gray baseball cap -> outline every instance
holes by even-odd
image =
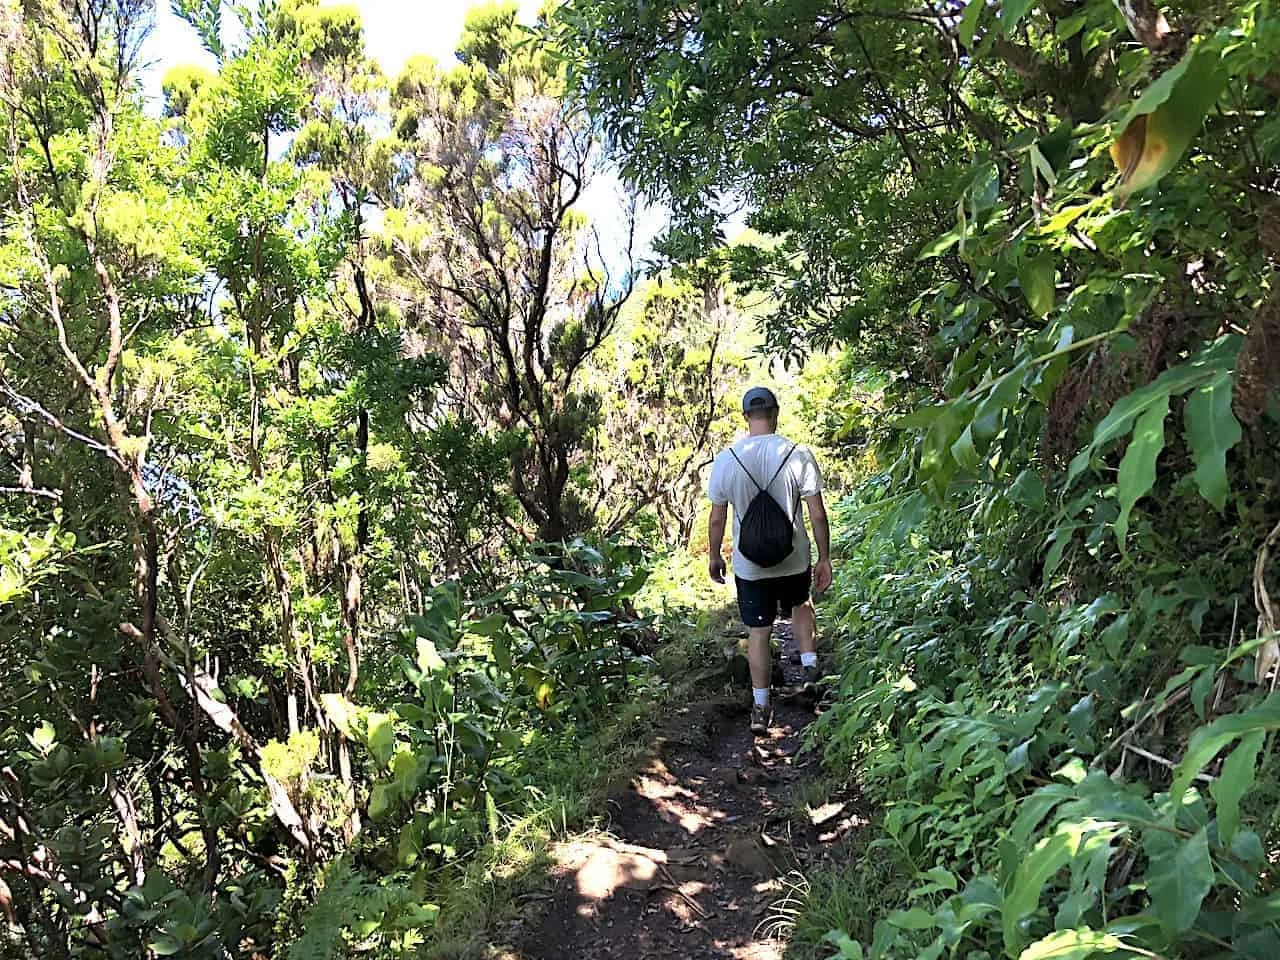
[[[773,392],[765,387],[753,387],[744,394],[742,403],[743,413],[750,413],[756,411],[775,410],[779,408],[777,399]]]

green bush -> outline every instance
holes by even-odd
[[[1030,507],[1006,490],[931,504],[912,494],[888,497],[884,483],[866,486],[867,501],[845,511],[842,569],[831,606],[843,639],[838,697],[816,726],[827,764],[856,776],[883,807],[878,846],[916,881],[905,897],[877,904],[873,936],[865,945],[869,957],[1074,957],[1103,953],[1195,957],[1220,948],[1258,959],[1280,951],[1277,910],[1267,867],[1269,823],[1254,821],[1260,805],[1250,797],[1265,737],[1280,724],[1280,699],[1252,686],[1256,642],[1232,644],[1226,600],[1207,585],[1223,574],[1221,559],[1207,555],[1180,566],[1152,560],[1119,572],[1114,555],[1070,557],[1072,576],[1045,579],[1037,558],[1055,513],[1038,500]],[[1196,777],[1222,752],[1226,757],[1206,788]],[[1237,568],[1235,583],[1248,583],[1248,569]]]

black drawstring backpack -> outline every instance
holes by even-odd
[[[793,523],[781,506],[768,490],[797,447],[793,444],[769,483],[762,487],[747,469],[732,448],[728,450],[758,490],[740,521],[737,546],[742,555],[758,566],[767,568],[779,565],[793,552]]]

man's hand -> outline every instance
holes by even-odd
[[[726,564],[722,556],[718,553],[715,553],[710,556],[709,563],[709,574],[712,581],[721,584],[725,583]]]
[[[818,561],[814,569],[814,589],[815,595],[821,596],[831,585],[833,577],[832,565],[830,559],[823,559]]]
[[[721,552],[728,514],[728,503],[713,503],[709,514],[708,533],[708,540],[709,574],[712,581],[721,584],[725,583],[725,577],[726,565]]]
[[[818,551],[819,560],[814,569],[814,596],[820,596],[831,586],[833,575],[830,554],[830,534],[829,525],[821,492],[805,498]]]

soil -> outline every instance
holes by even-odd
[[[609,818],[600,834],[561,845],[556,851],[553,888],[538,910],[518,924],[504,957],[532,960],[647,958],[781,960],[785,946],[789,898],[797,874],[824,857],[849,830],[865,821],[854,813],[854,801],[833,802],[812,810],[795,798],[797,786],[818,773],[817,757],[799,752],[804,727],[815,717],[813,695],[786,695],[799,676],[798,657],[787,624],[780,624],[782,682],[775,662],[775,721],[767,737],[753,737],[748,728],[749,695],[693,703],[672,714],[648,761],[609,801]]]

